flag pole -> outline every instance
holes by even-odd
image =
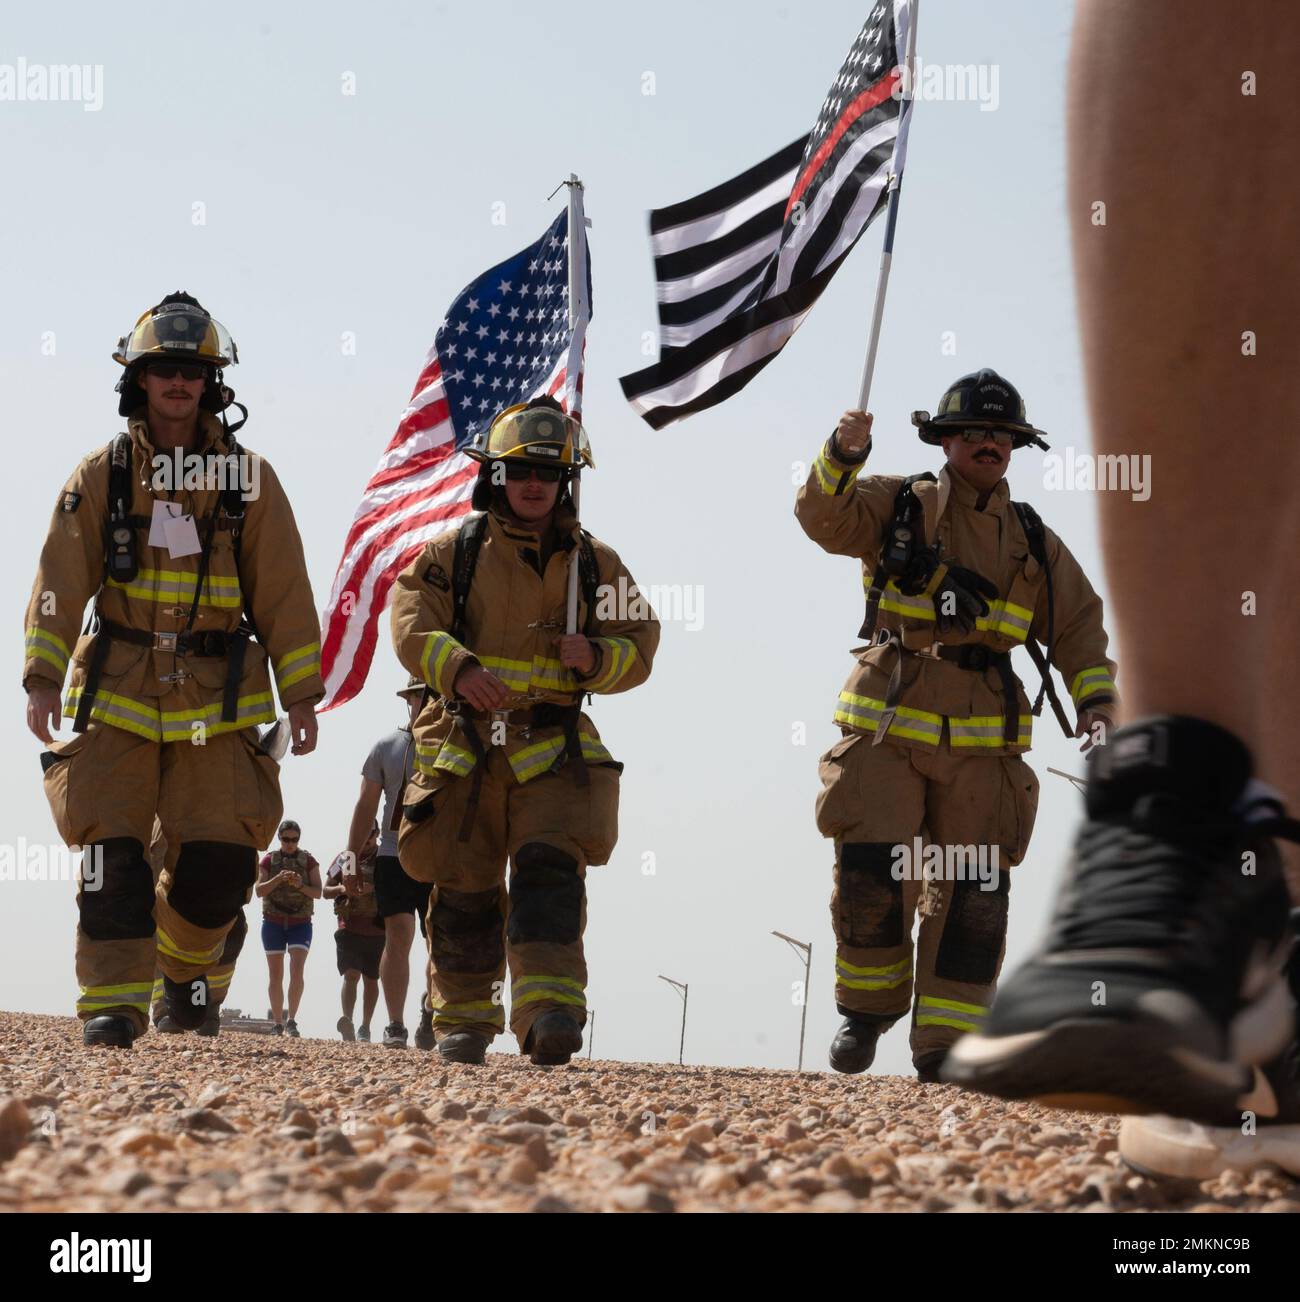
[[[589,315],[589,306],[586,302],[587,273],[586,250],[586,222],[583,202],[584,186],[576,174],[572,173],[565,183],[568,188],[568,224],[569,238],[568,283],[569,324],[571,340],[566,369],[566,410],[571,414],[579,411],[579,388],[586,323]],[[567,609],[567,633],[577,633],[578,582],[580,548],[576,546],[572,550],[568,578]],[[580,470],[573,475],[570,486],[575,516],[580,514]]]
[[[887,221],[880,263],[867,352],[861,380],[858,410],[867,411],[873,377],[891,264],[894,238],[901,190],[901,175],[895,173],[890,179]],[[918,0],[909,0],[909,25],[906,58],[906,102],[900,112],[910,114],[915,92],[914,73]]]

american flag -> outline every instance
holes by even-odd
[[[902,176],[911,103],[898,95],[911,17],[911,0],[884,0],[874,5],[826,97],[812,132],[746,172],[692,199],[651,213],[651,241],[655,264],[660,326],[660,362],[621,379],[625,397],[655,429],[714,405],[738,391],[781,351],[872,219],[886,204],[891,176]]]
[[[465,445],[486,429],[502,408],[545,394],[554,395],[569,412],[579,415],[585,328],[591,312],[591,285],[585,238],[579,241],[579,284],[587,287],[571,327],[568,296],[569,250],[567,209],[537,242],[486,272],[459,294],[443,320],[395,432],[369,480],[350,528],[323,620],[322,668],[327,695],[317,709],[329,709],[356,696],[366,680],[376,642],[377,624],[396,576],[453,520],[468,513],[477,464],[462,453]]]

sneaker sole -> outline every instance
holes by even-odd
[[[1251,1070],[1235,1062],[1214,1060],[1188,1050],[1171,1036],[1163,1043],[1156,1027],[1072,1019],[1041,1030],[997,1038],[971,1034],[955,1042],[941,1070],[941,1081],[1001,1097],[1031,1100],[1048,1106],[1102,1113],[1169,1113],[1209,1123],[1240,1121],[1240,1100],[1253,1083]]]
[[[336,1029],[340,1034],[344,1042],[355,1042],[356,1038],[355,1029],[351,1022],[344,1018],[340,1018],[336,1023]]]
[[[1119,1153],[1126,1164],[1141,1175],[1198,1181],[1213,1179],[1229,1171],[1248,1172],[1263,1166],[1274,1165],[1291,1174],[1300,1176],[1300,1125],[1261,1125],[1256,1135],[1243,1135],[1239,1127],[1215,1127],[1166,1116],[1127,1117],[1120,1128]]]

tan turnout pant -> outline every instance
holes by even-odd
[[[831,910],[837,941],[835,1001],[841,1013],[870,1015],[888,1026],[912,1010],[911,1047],[914,1060],[945,1049],[964,1032],[978,1029],[988,1010],[1005,950],[1010,867],[1021,862],[1028,847],[1037,806],[1038,780],[1020,756],[953,752],[945,741],[933,750],[919,750],[849,733],[822,757],[819,770],[823,785],[817,804],[818,827],[835,842],[835,868]],[[920,923],[914,948],[913,921],[919,911]]]

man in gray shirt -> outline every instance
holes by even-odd
[[[374,877],[377,917],[385,932],[384,950],[380,965],[380,977],[389,1018],[382,1040],[387,1047],[406,1048],[408,1034],[404,1020],[404,1007],[409,985],[409,956],[417,919],[423,935],[431,885],[415,881],[404,872],[397,857],[397,828],[400,821],[403,790],[413,771],[414,749],[411,728],[424,700],[425,685],[415,677],[397,694],[407,700],[409,722],[378,740],[363,765],[361,789],[353,812],[348,841],[348,851],[359,857],[376,818],[382,795],[383,813]],[[421,1019],[415,1035],[416,1048],[433,1049],[431,1016],[427,1008],[428,962],[421,1000]]]

